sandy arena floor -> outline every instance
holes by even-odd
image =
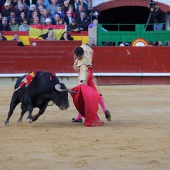
[[[170,170],[170,86],[164,85],[158,86],[154,86],[101,86],[100,90],[103,94],[108,107],[112,115],[112,121],[108,122],[105,118],[100,107],[99,112],[99,117],[106,123],[101,127],[85,127],[83,123],[72,123],[71,119],[76,116],[77,111],[73,105],[71,96],[69,96],[71,107],[66,111],[61,111],[54,105],[47,108],[46,112],[35,122],[31,124],[26,122],[27,112],[22,123],[18,125],[17,121],[20,115],[20,106],[18,106],[10,120],[9,126],[4,127],[4,122],[7,116],[10,100],[13,92],[13,88],[1,88],[0,93],[0,170],[74,170],[79,169],[92,170],[90,169],[99,170]]]

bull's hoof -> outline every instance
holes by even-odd
[[[22,123],[22,120],[20,119],[16,122],[18,123]]]
[[[36,121],[38,118],[34,116],[32,116],[32,122]]]
[[[27,119],[26,118],[27,122],[32,123],[32,119],[28,118]]]
[[[28,121],[26,122],[32,123],[32,116],[28,116],[26,120]]]
[[[9,125],[9,121],[6,121],[4,122],[5,126]]]

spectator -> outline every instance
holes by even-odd
[[[59,5],[58,5],[56,10],[52,13],[52,18],[54,19],[55,14],[58,14],[56,13],[60,14],[60,16],[63,20],[65,18],[65,14],[64,11],[63,11],[61,6]]]
[[[43,10],[44,9],[48,8],[43,4],[43,0],[37,0],[36,6],[36,10],[40,9],[38,8],[40,5],[43,6]]]
[[[153,46],[158,46],[158,41],[154,41],[153,44]]]
[[[39,18],[38,17],[34,17],[34,19],[32,23],[32,25],[40,25]]]
[[[83,11],[84,9],[87,14],[88,10],[88,4],[83,0],[79,0],[79,5],[82,5],[83,7]]]
[[[64,0],[58,0],[58,4],[61,6],[63,6],[63,4]],[[71,0],[67,0],[69,1]]]
[[[53,23],[55,25],[63,25],[64,24],[64,20],[63,22],[62,17],[61,19],[59,14],[55,14],[55,17]]]
[[[11,21],[11,19],[15,18],[15,22],[18,23],[19,23],[19,21],[18,17],[15,16],[15,12],[13,11],[11,11],[9,16],[7,18],[8,23],[12,22]]]
[[[65,20],[60,19],[62,20],[60,20],[58,25],[65,25],[67,24],[63,21]]]
[[[66,23],[66,25],[71,24],[72,20],[72,15],[71,11],[67,11],[66,16],[64,19],[64,20]]]
[[[15,13],[16,17],[18,17],[19,18],[22,12],[24,12],[26,17],[27,17],[27,12],[24,8],[24,5],[22,4],[18,4],[18,9],[14,11],[17,11]]]
[[[7,38],[3,36],[1,32],[0,33],[0,41],[3,40],[7,40]]]
[[[163,13],[160,9],[158,4],[156,3],[155,2],[153,14],[154,24],[154,31],[157,31],[162,30],[163,26],[163,24],[162,17]]]
[[[25,21],[23,20],[27,20],[27,17],[26,17],[24,12],[21,12],[19,19],[19,25],[20,25]]]
[[[80,15],[83,11],[85,14],[86,15],[87,14],[85,10],[84,10],[82,5],[80,5],[79,4],[78,9],[76,12],[76,18],[80,18]]]
[[[65,12],[67,13],[68,11],[72,13],[72,17],[75,18],[76,18],[76,13],[75,13],[72,5],[69,5],[68,9],[69,10]]]
[[[81,31],[88,31],[88,26],[90,22],[88,16],[87,18],[85,12],[81,12],[80,18],[77,19],[77,23]]]
[[[2,7],[2,10],[6,9],[5,4],[9,4],[9,8],[10,10],[14,10],[14,7],[12,3],[11,4],[11,0],[6,0],[6,1]]]
[[[166,41],[165,44],[165,46],[170,46],[170,41]]]
[[[129,43],[125,42],[123,42],[118,45],[122,47],[125,46],[129,46]]]
[[[94,42],[94,38],[90,37],[88,43],[85,44],[89,46],[89,47],[96,46],[96,44]]]
[[[163,46],[162,41],[158,41],[158,46]]]
[[[51,15],[49,13],[47,9],[43,9],[43,13],[40,17],[40,24],[44,25],[42,24],[44,24],[46,19],[48,18],[52,21]]]
[[[69,4],[73,6],[75,12],[75,10],[74,6],[75,0],[69,0]]]
[[[69,1],[68,0],[64,0],[63,4],[62,9],[66,15],[67,10],[68,12],[69,5]]]
[[[2,23],[0,23],[0,31],[10,31],[10,28],[8,23],[7,22],[7,17],[3,17],[2,19]]]
[[[95,20],[93,19],[98,19],[98,15],[99,15],[97,11],[96,11],[92,8],[88,10],[88,15],[91,21]]]
[[[26,18],[23,22],[24,23],[19,26],[19,31],[29,31],[30,25],[29,27],[28,23]]]
[[[89,28],[96,27],[98,27],[98,19],[94,19],[92,24],[89,25]],[[102,27],[102,31],[109,31],[107,30],[106,29]]]
[[[1,0],[0,3],[0,10],[1,10],[6,1],[5,0]]]
[[[14,18],[12,18],[10,23],[9,24],[11,31],[19,31],[19,25],[20,24],[16,23],[16,19]]]
[[[43,11],[44,9],[43,5],[39,5],[38,8],[38,14],[39,16],[43,15]]]
[[[148,46],[153,46],[153,42],[149,42]]]
[[[31,5],[27,13],[27,17],[29,21],[30,21],[33,15],[33,12],[36,11],[36,8],[34,4],[32,5]]]
[[[72,23],[68,25],[67,30],[67,31],[80,32],[80,29],[76,23],[76,19],[73,18],[72,21]]]
[[[32,16],[30,20],[30,24],[33,24],[35,20],[34,21],[35,18],[38,19],[38,23],[40,24],[39,15],[38,17],[38,12],[36,11],[34,11]]]
[[[61,35],[60,40],[64,40],[68,41],[69,40],[73,40],[73,36],[72,38],[71,35],[67,32],[65,32]]]
[[[48,26],[52,24],[52,20],[50,18],[46,18],[45,23],[44,21],[44,25]]]
[[[19,8],[20,3],[22,6],[23,4],[23,9],[24,9],[26,13],[28,11],[29,7],[27,4],[22,2],[22,0],[17,0],[17,4],[14,6],[14,10],[17,11]]]
[[[78,11],[79,1],[80,0],[75,0],[74,3],[74,7],[75,11]]]
[[[11,2],[12,7],[13,5],[13,9],[15,12],[15,5],[17,5],[17,0],[10,0]]]
[[[10,4],[6,2],[5,5],[4,3],[5,8],[6,9],[2,10],[2,16],[5,17],[9,16],[11,11],[10,6]]]
[[[48,36],[46,39],[47,40],[56,40],[53,29],[51,29],[50,31],[49,29]]]
[[[51,0],[51,4],[48,5],[47,9],[51,15],[52,15],[55,10],[56,10],[57,6],[58,5],[57,0]]]
[[[18,46],[24,46],[24,43],[21,41],[19,39],[17,34],[14,34],[13,39],[11,40],[18,41]]]
[[[47,9],[48,5],[50,4],[49,1],[50,0],[43,0],[43,5],[45,5],[45,9]]]
[[[98,27],[98,19],[94,19],[92,25],[92,27]]]

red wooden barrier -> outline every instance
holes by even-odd
[[[5,41],[0,41],[0,46],[18,46],[18,42],[16,41],[7,41],[3,40]]]
[[[97,71],[95,72],[118,72],[125,73],[130,72],[137,73],[142,72],[142,62],[143,58],[142,53],[144,49],[143,48],[129,47],[130,48],[122,47],[94,47],[94,56],[93,69]]]
[[[98,80],[98,84],[136,84],[149,83],[154,84],[155,82],[159,84],[170,84],[170,59],[169,61],[170,47],[93,47],[94,51],[93,70],[94,73],[99,73]],[[1,48],[0,53],[0,74],[5,73],[27,73],[34,69],[47,70],[52,72],[61,73],[75,73],[72,67],[73,63],[73,56],[74,46],[70,47],[66,46],[56,47],[40,46],[32,47],[30,46],[20,47],[5,47]],[[107,76],[100,77],[100,73],[111,73],[112,76],[105,75]],[[132,74],[138,74],[135,76]],[[168,76],[165,75],[168,74]]]
[[[170,47],[94,47],[94,53],[93,68],[94,72],[107,73],[107,72],[112,73],[170,73],[170,59],[169,61]],[[0,73],[19,73],[26,72],[33,69],[37,68],[46,69],[51,69],[57,72],[73,72],[72,68],[73,58],[73,53],[75,46],[70,46],[65,47],[63,46],[59,47],[55,46],[51,47],[37,47],[39,46],[33,47],[29,46],[21,47],[5,47],[1,48],[0,53]],[[11,63],[15,63],[14,67],[11,67]],[[6,64],[11,69],[6,69]]]

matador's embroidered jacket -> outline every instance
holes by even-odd
[[[81,81],[86,81],[88,76],[88,70],[92,65],[93,49],[92,49],[87,45],[84,44],[80,46],[83,48],[84,52],[84,54],[81,60],[76,59],[74,62],[73,69],[77,71],[78,73],[78,84],[81,84]]]

